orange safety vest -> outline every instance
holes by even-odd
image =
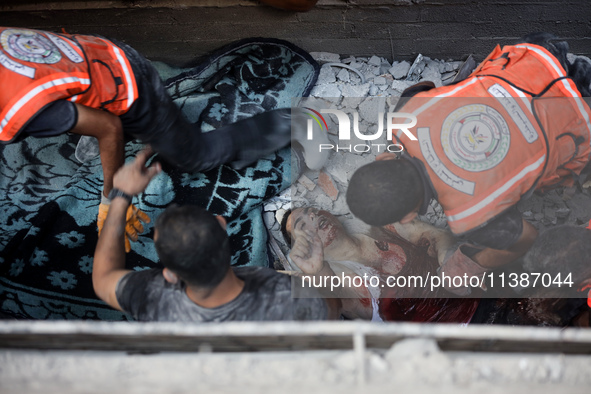
[[[89,107],[103,109],[117,116],[126,113],[137,97],[137,86],[134,74],[128,60],[122,50],[109,41],[98,37],[78,35],[57,34],[38,30],[10,28],[0,28],[0,131],[0,142],[5,143],[11,142],[31,119],[46,105],[60,99],[66,99]]]
[[[555,57],[542,47],[531,44],[519,44],[514,46],[497,47],[467,79],[458,84],[439,88],[417,94],[404,105],[402,111],[417,116],[417,125],[409,130],[418,138],[416,142],[399,130],[396,136],[410,155],[422,161],[453,233],[461,234],[483,226],[534,190],[562,184],[572,184],[574,175],[578,175],[589,159],[591,150],[591,111],[583,101],[575,85]]]

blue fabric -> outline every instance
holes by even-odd
[[[96,219],[102,186],[102,170],[99,156],[82,165],[74,158],[77,135],[64,134],[59,136],[40,139],[26,138],[21,142],[0,146],[0,311],[11,316],[39,319],[89,319],[116,320],[129,319],[125,314],[113,310],[95,297],[91,281],[92,261],[97,238]],[[133,203],[154,219],[171,203],[202,205],[213,213],[227,217],[234,266],[267,266],[266,231],[263,224],[260,205],[264,200],[274,196],[289,185],[290,164],[289,149],[285,148],[240,171],[224,166],[202,173],[185,173],[164,163],[163,171]],[[248,58],[248,47],[260,57],[252,56],[252,61],[260,65],[266,52],[274,59],[284,57],[286,65],[294,71],[286,73],[281,66],[268,69],[268,75],[274,74],[279,82],[259,91],[232,92],[229,86],[233,84],[236,91],[244,87],[240,74],[223,77],[225,89],[217,90],[216,84],[211,85],[208,93],[197,84],[180,94],[178,81],[169,78],[168,85],[184,112],[209,128],[219,109],[210,99],[222,101],[229,96],[234,104],[219,120],[220,124],[282,105],[288,106],[292,97],[300,97],[308,94],[316,80],[318,67],[306,54],[286,42],[257,40],[251,44],[239,43],[240,56]],[[149,224],[127,255],[126,268],[136,270],[159,267],[158,260],[152,240],[153,225]],[[234,58],[235,46],[227,48],[193,68],[195,75],[216,74],[220,69],[219,58]],[[130,142],[125,145],[126,160],[131,160],[142,147],[138,142]],[[274,103],[270,108],[261,104],[271,99],[262,97],[273,97]],[[191,80],[192,76],[181,74],[183,81]],[[240,67],[252,68],[246,60]],[[257,101],[260,108],[253,108]]]

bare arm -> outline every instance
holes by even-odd
[[[104,196],[107,197],[113,186],[113,179],[115,172],[124,164],[124,141],[122,124],[120,118],[108,112],[84,106],[79,104],[75,104],[78,114],[78,120],[71,132],[77,134],[96,137],[98,141],[104,180],[103,191]]]
[[[442,264],[447,254],[455,245],[457,240],[450,231],[437,228],[430,224],[416,219],[408,223],[404,224],[397,222],[387,226],[386,229],[394,228],[394,231],[407,240],[414,244],[420,244],[422,240],[427,240],[429,243],[428,253],[433,257],[437,257],[440,264]]]
[[[486,248],[474,255],[472,259],[481,266],[487,268],[494,268],[511,263],[511,262],[524,255],[529,249],[535,240],[538,234],[537,230],[528,222],[522,218],[523,224],[523,230],[517,242],[507,250],[501,250]]]
[[[112,199],[111,205],[95,250],[92,277],[94,290],[98,297],[114,308],[122,310],[116,298],[116,289],[118,281],[130,271],[125,269],[125,257],[124,236],[127,210],[130,203],[123,197]],[[132,196],[143,192],[151,180],[161,169],[159,163],[146,169],[145,164],[151,152],[146,149],[138,154],[135,161],[123,167],[115,174],[113,186]]]

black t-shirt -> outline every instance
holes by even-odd
[[[153,269],[128,273],[119,281],[116,291],[117,300],[122,309],[133,316],[136,320],[147,321],[215,322],[230,321],[266,321],[289,320],[325,320],[328,315],[328,307],[324,299],[318,298],[292,298],[290,276],[278,273],[272,269],[257,267],[241,267],[234,269],[235,274],[244,281],[244,289],[234,300],[215,308],[204,308],[192,302],[186,294],[184,286],[180,284],[173,285],[165,280],[160,269]]]
[[[69,131],[76,125],[78,118],[78,114],[74,103],[66,100],[58,100],[47,105],[32,118],[22,131],[26,135],[37,137],[47,137],[59,135]]]

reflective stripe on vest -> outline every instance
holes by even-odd
[[[2,119],[0,123],[0,136],[5,130],[10,128],[10,121],[16,113],[33,100],[39,95],[58,88],[63,87],[65,88],[70,86],[79,88],[85,91],[90,85],[90,79],[86,78],[79,78],[70,76],[68,77],[52,79],[46,82],[40,81],[36,85],[32,85],[29,91],[15,103],[11,106],[9,106],[2,111]]]

